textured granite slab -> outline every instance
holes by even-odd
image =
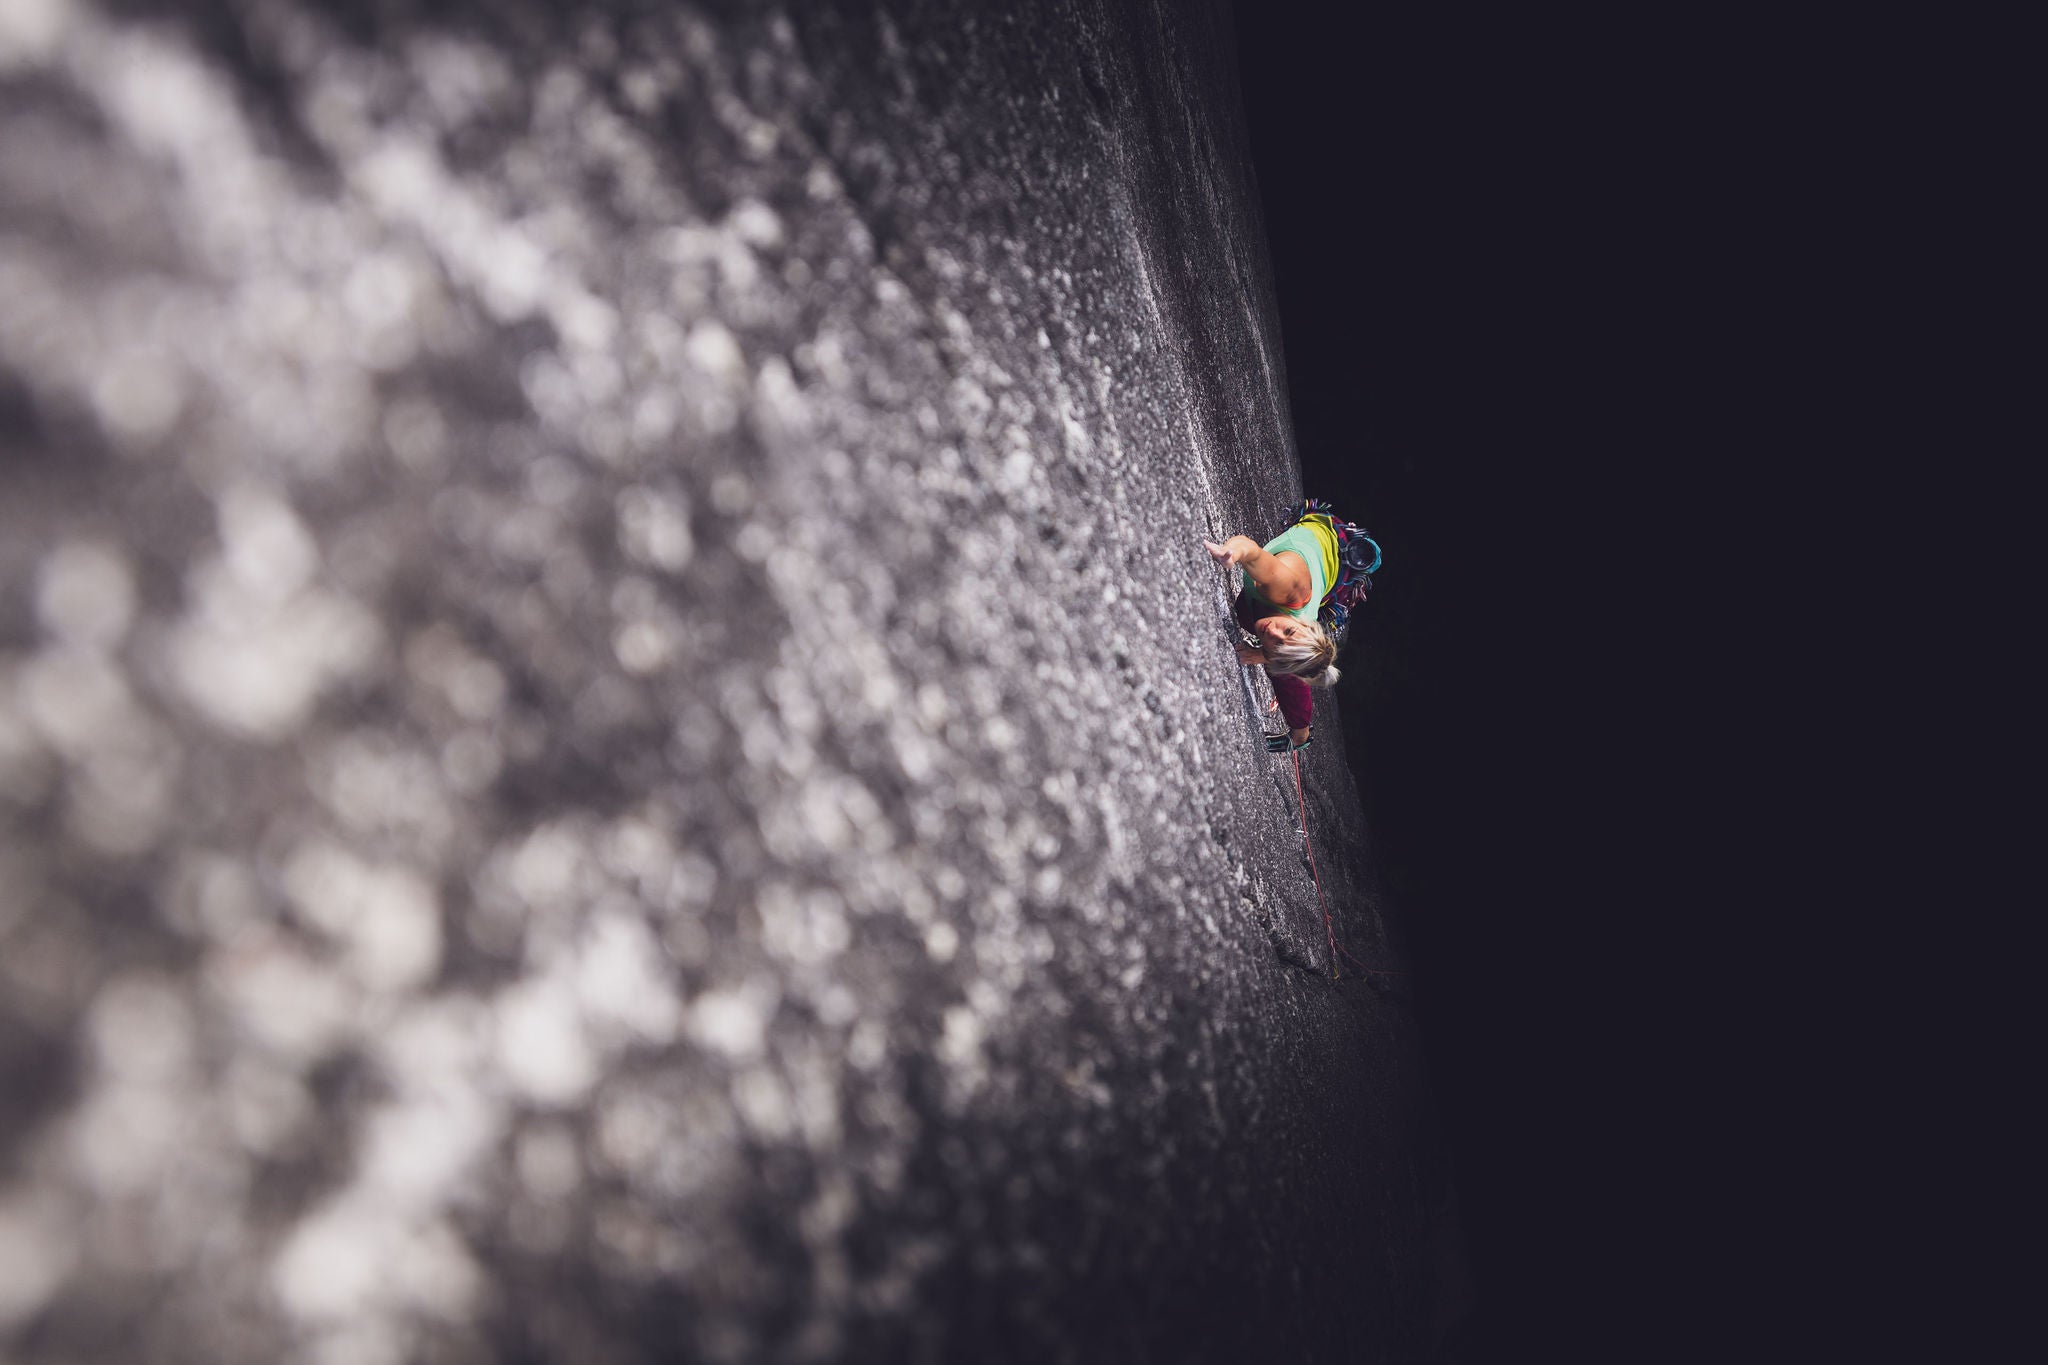
[[[126,4],[9,0],[0,30],[0,1349],[21,1362],[1417,1359],[1428,1340],[1431,1146],[1420,1134],[1415,1028],[1397,979],[1334,981],[1287,762],[1257,748],[1265,691],[1230,658],[1226,590],[1199,537],[1272,530],[1298,489],[1265,249],[1220,8],[1062,5],[1007,19],[970,4],[798,9],[654,4]],[[1347,949],[1390,967],[1357,799],[1335,741],[1304,755],[1319,871]]]

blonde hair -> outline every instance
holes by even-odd
[[[1314,686],[1333,687],[1339,679],[1339,671],[1335,665],[1337,649],[1334,639],[1316,622],[1303,621],[1309,636],[1307,641],[1286,643],[1263,648],[1269,672],[1299,677]]]

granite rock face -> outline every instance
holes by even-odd
[[[1230,656],[1226,586],[1198,539],[1274,529],[1297,488],[1270,287],[1235,88],[1226,12],[1068,4],[1006,19],[969,4],[785,9],[713,4],[8,2],[0,37],[0,1355],[26,1362],[1416,1359],[1429,1343],[1429,1170],[1411,1016],[1398,978],[1333,980],[1317,887],[1300,849],[1293,764],[1257,747],[1265,692]],[[1342,747],[1320,742],[1302,766],[1321,883],[1347,950],[1393,968]]]

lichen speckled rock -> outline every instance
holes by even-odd
[[[24,1362],[1412,1359],[1427,1345],[1427,1215],[1413,1020],[1398,988],[1330,978],[1322,914],[1298,838],[1292,765],[1256,748],[1261,697],[1228,652],[1225,585],[1198,538],[1273,527],[1297,488],[1264,247],[1219,7],[1070,4],[1005,18],[970,4],[786,10],[721,4],[8,0],[0,20],[0,1354]],[[1307,750],[1309,817],[1339,933],[1354,952],[1391,962],[1340,746]]]

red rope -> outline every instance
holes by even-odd
[[[1333,979],[1339,979],[1337,958],[1340,953],[1354,962],[1362,970],[1370,974],[1403,975],[1408,973],[1396,970],[1372,968],[1340,946],[1335,938],[1333,918],[1321,885],[1308,834],[1308,818],[1301,773],[1301,762],[1298,748],[1291,750],[1297,782],[1297,798],[1301,808],[1304,845],[1324,916],[1331,954]]]

